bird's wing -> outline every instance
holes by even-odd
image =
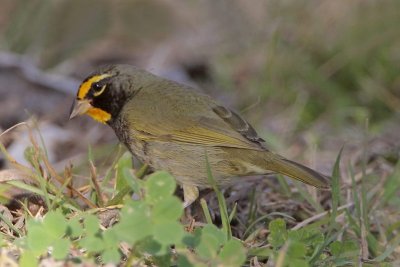
[[[152,102],[150,94],[143,94],[139,97],[135,97],[128,106],[128,110],[124,112],[132,128],[136,130],[135,137],[144,140],[155,140],[171,142],[177,142],[205,146],[216,146],[240,148],[259,150],[265,150],[263,143],[264,140],[259,137],[253,127],[238,115],[226,108],[218,105],[209,97],[192,92],[180,95],[180,91],[176,92],[170,92],[164,95],[161,91],[156,93],[160,94],[160,101],[154,103],[154,93]],[[153,103],[151,106],[145,103]]]
[[[260,137],[255,130],[249,123],[236,113],[222,106],[215,105],[212,109],[227,125],[236,132],[240,133],[246,140],[256,144],[261,147],[265,149],[264,144],[265,140]]]

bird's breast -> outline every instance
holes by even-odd
[[[123,143],[130,151],[133,154],[141,161],[151,166],[151,160],[148,155],[147,150],[147,142],[141,138],[141,134],[133,128],[129,126],[128,122],[121,118],[115,121],[111,126],[114,130],[116,135],[121,143]]]

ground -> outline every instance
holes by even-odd
[[[270,149],[331,176],[341,148],[340,166],[334,176],[338,182],[332,191],[320,191],[277,176],[247,178],[228,188],[221,188],[230,215],[233,210],[229,228],[218,195],[213,189],[201,192],[206,202],[195,203],[178,222],[187,230],[204,229],[202,235],[219,232],[209,225],[214,224],[229,237],[237,237],[245,249],[245,264],[252,266],[291,266],[290,261],[315,266],[371,265],[394,266],[399,264],[399,193],[400,121],[399,38],[397,29],[399,5],[397,1],[339,1],[329,2],[309,1],[257,1],[251,4],[246,1],[208,1],[185,3],[166,1],[64,1],[49,3],[42,1],[3,1],[0,13],[0,123],[2,151],[0,155],[1,211],[4,257],[15,263],[21,251],[26,251],[34,234],[40,232],[43,226],[26,221],[45,217],[64,218],[66,227],[71,227],[73,218],[78,218],[83,231],[87,231],[86,214],[96,214],[101,224],[96,228],[104,240],[110,240],[102,235],[123,220],[125,212],[120,210],[136,187],[124,180],[126,169],[135,174],[141,174],[139,161],[131,160],[110,129],[87,118],[68,120],[69,110],[80,82],[98,65],[112,63],[128,63],[144,68],[154,73],[198,88],[240,113],[253,124]],[[62,239],[71,241],[68,257],[99,263],[98,255],[115,259],[109,255],[103,256],[104,248],[95,249],[80,240],[91,236],[85,232],[77,238],[60,230]],[[130,250],[137,241],[118,239],[121,261],[161,265],[157,255]],[[175,259],[184,254],[191,263],[224,262],[221,255],[210,255],[192,244],[193,255],[178,246],[173,252]],[[31,256],[51,266],[56,258],[49,249]],[[146,205],[159,207],[143,194],[133,195]],[[237,246],[222,242],[219,248]],[[178,187],[174,195],[180,197],[181,193]],[[125,233],[117,227],[115,233]],[[194,256],[203,255],[203,261]]]

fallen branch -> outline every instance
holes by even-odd
[[[0,52],[0,68],[15,68],[19,70],[25,79],[32,83],[36,84],[40,86],[52,89],[66,94],[73,95],[79,85],[79,81],[78,80],[61,75],[52,73],[48,73],[42,70],[37,66],[33,62],[30,58],[26,56],[13,53]]]

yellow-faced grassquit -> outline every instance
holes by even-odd
[[[165,170],[172,174],[183,188],[184,194],[184,205],[188,206],[198,198],[198,188],[211,187],[207,174],[207,161],[214,178],[219,185],[226,185],[238,180],[245,176],[279,173],[317,187],[328,187],[329,179],[316,171],[271,152],[265,147],[263,139],[259,137],[253,127],[236,113],[221,105],[208,96],[200,93],[185,85],[159,77],[141,69],[128,65],[113,65],[100,68],[83,81],[79,88],[70,116],[72,118],[78,115],[85,114],[100,122],[105,123],[113,128],[117,136],[138,159],[157,170]]]

